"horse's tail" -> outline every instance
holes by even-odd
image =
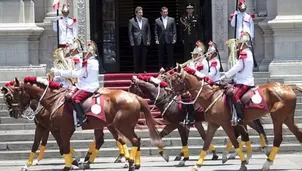
[[[257,127],[259,132],[262,134],[263,134],[265,141],[266,144],[268,144],[268,140],[267,137],[263,124],[264,122],[263,118],[258,118],[260,119],[257,119],[253,121]]]
[[[154,119],[151,115],[151,114],[148,103],[141,98],[142,97],[137,96],[137,98],[140,104],[141,108],[141,111],[142,113],[143,111],[146,122],[147,127],[148,125],[149,133],[151,138],[152,144],[159,148],[161,148],[165,145],[164,144],[158,131],[155,125],[156,125],[156,121]]]
[[[302,88],[299,87],[295,85],[289,85],[289,88],[290,86],[292,90],[298,92],[302,93]]]

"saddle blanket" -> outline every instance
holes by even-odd
[[[86,116],[91,116],[96,118],[97,119],[101,120],[105,122],[107,122],[105,113],[104,108],[104,94],[103,96],[102,94],[95,97],[94,95],[92,96],[82,103],[83,108]],[[73,108],[71,104],[72,103],[67,102],[66,104],[65,102],[65,109],[71,112],[68,113],[73,113]]]
[[[241,101],[243,105],[244,109],[256,108],[261,109],[268,111],[268,108],[267,103],[262,90],[261,88],[257,86],[257,87],[249,89],[241,98]],[[228,103],[229,97],[228,99],[226,95],[225,98],[225,104],[229,107]]]

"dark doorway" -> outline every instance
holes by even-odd
[[[160,9],[163,5],[169,8],[169,16],[170,16],[176,19],[178,40],[174,48],[175,61],[179,63],[184,63],[183,54],[183,46],[179,34],[181,30],[179,19],[181,16],[185,14],[185,8],[187,3],[190,2],[195,5],[195,13],[201,17],[202,21],[204,40],[205,45],[207,45],[208,41],[212,39],[212,11],[211,0],[154,0],[150,1],[144,0],[90,0],[91,34],[91,39],[97,42],[99,51],[102,55],[106,55],[108,53],[103,49],[107,49],[107,45],[113,45],[110,52],[115,51],[115,55],[116,63],[104,62],[104,59],[100,60],[104,65],[105,70],[108,72],[133,72],[133,57],[132,48],[129,43],[128,34],[128,20],[134,16],[134,9],[138,6],[142,6],[144,11],[144,17],[149,19],[151,30],[151,45],[148,49],[147,64],[147,72],[158,72],[157,61],[158,56],[157,53],[157,46],[154,40],[154,20],[160,16]],[[110,29],[110,40],[115,39],[116,41],[106,42],[107,38],[106,37],[108,31],[105,30],[104,23],[110,22],[112,27],[116,29]],[[113,18],[107,21],[104,17],[108,10],[108,4],[110,7],[110,11],[116,15]],[[113,5],[114,3],[114,11],[113,9]]]

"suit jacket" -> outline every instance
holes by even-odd
[[[155,41],[159,41],[160,44],[166,43],[168,44],[172,44],[173,40],[176,41],[177,37],[177,35],[175,19],[171,17],[167,17],[167,25],[165,30],[163,22],[162,17],[160,17],[155,20],[155,30],[154,28],[155,34]]]
[[[129,20],[128,32],[130,43],[133,46],[138,46],[143,42],[144,45],[149,46],[151,42],[151,32],[149,22],[147,18],[142,17],[142,29],[139,28],[139,24],[136,17],[133,18]]]

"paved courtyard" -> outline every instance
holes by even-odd
[[[195,163],[198,157],[194,155],[191,160],[187,162],[187,166],[183,167],[174,167],[178,162],[174,161],[170,161],[169,163],[164,162],[160,157],[142,157],[142,166],[140,171],[162,171],[160,170],[169,171],[189,171],[191,166]],[[272,171],[296,171],[301,170],[302,166],[302,154],[297,153],[295,154],[279,154],[276,159],[274,165],[270,167]],[[226,171],[237,170],[239,167],[239,160],[237,159],[235,160],[230,160],[225,164],[221,164],[221,160],[214,161],[208,160],[205,161],[204,166],[199,171]],[[119,164],[112,163],[114,160],[114,158],[98,158],[95,164],[91,165],[91,170],[96,171],[123,171],[128,170],[123,168],[124,163],[117,163]],[[29,168],[29,171],[57,171],[63,168],[63,159],[47,159],[40,162],[40,165]],[[25,161],[2,161],[0,164],[0,171],[20,171],[21,167],[27,162]],[[261,154],[258,154],[253,156],[248,167],[248,171],[254,171],[261,170],[263,164],[265,160],[265,156]],[[73,169],[76,170],[81,170],[79,169]]]

